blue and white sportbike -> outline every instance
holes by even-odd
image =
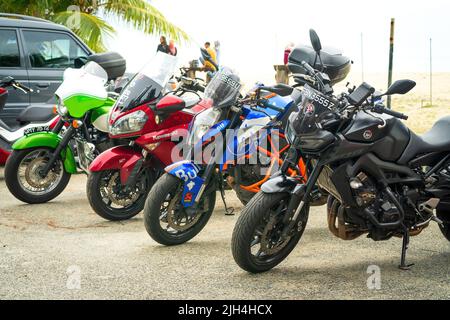
[[[259,187],[270,177],[270,173],[282,162],[282,154],[290,148],[281,129],[301,97],[300,91],[289,86],[280,84],[270,87],[257,85],[252,92],[243,98],[239,98],[241,86],[239,77],[228,69],[224,68],[216,74],[206,88],[202,103],[211,106],[196,116],[191,124],[185,160],[173,164],[165,168],[166,173],[162,175],[154,185],[148,195],[144,210],[144,219],[147,232],[157,242],[164,245],[174,245],[181,244],[195,237],[207,223],[215,207],[216,191],[220,191],[223,201],[225,180],[236,192],[240,200],[245,204],[259,191]],[[233,210],[225,205],[226,214],[232,214]]]

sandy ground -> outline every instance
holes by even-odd
[[[22,204],[7,192],[1,168],[0,171],[0,299],[234,299],[450,299],[450,243],[442,237],[437,226],[433,224],[422,234],[412,239],[408,260],[416,264],[410,271],[400,271],[397,267],[399,260],[401,241],[397,239],[379,243],[363,238],[350,242],[345,242],[335,238],[327,231],[323,206],[312,210],[308,227],[300,243],[287,260],[271,272],[259,275],[251,275],[243,271],[235,264],[230,251],[230,238],[237,216],[231,217],[225,216],[222,204],[218,201],[216,210],[210,222],[199,236],[185,245],[170,248],[161,246],[152,241],[145,231],[141,215],[127,222],[115,223],[104,221],[91,210],[85,196],[86,176],[80,175],[74,176],[65,192],[52,203],[31,206]],[[380,270],[381,290],[372,290],[367,287],[368,270]],[[230,191],[227,197],[239,213],[240,205]]]

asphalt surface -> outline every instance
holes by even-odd
[[[216,210],[207,226],[197,237],[187,244],[175,247],[164,247],[154,242],[144,230],[142,214],[127,222],[115,223],[102,220],[90,209],[85,193],[86,176],[80,175],[74,176],[63,194],[50,203],[32,206],[23,204],[10,195],[4,183],[3,170],[0,168],[0,299],[334,299],[450,299],[450,245],[434,223],[420,235],[412,239],[408,256],[410,262],[415,264],[409,272],[397,269],[402,241],[397,239],[377,243],[364,237],[348,242],[337,239],[327,229],[324,207],[312,209],[308,226],[300,243],[287,260],[273,270],[264,274],[252,275],[243,271],[235,264],[230,251],[230,238],[237,216],[226,216],[218,196]],[[239,214],[241,205],[230,191],[226,196]]]

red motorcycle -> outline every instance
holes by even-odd
[[[188,126],[195,115],[209,107],[206,103],[200,102],[201,98],[197,92],[205,90],[197,81],[183,76],[178,78],[178,84],[169,84],[169,80],[173,75],[176,65],[176,58],[159,52],[152,61],[143,68],[125,87],[109,115],[110,137],[114,139],[126,139],[131,142],[127,145],[117,146],[102,153],[92,162],[89,168],[89,175],[87,183],[87,193],[90,204],[94,211],[103,218],[113,221],[129,219],[143,210],[147,195],[155,181],[161,174],[166,166],[173,163],[172,154],[174,148],[183,141],[187,134]]]

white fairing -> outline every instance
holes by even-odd
[[[108,113],[98,117],[92,124],[94,125],[94,127],[103,132],[109,132],[108,115],[110,114]]]
[[[31,128],[38,127],[47,127],[51,125],[51,124],[54,120],[54,118],[53,118],[47,122],[31,123],[23,127],[21,127],[14,131],[9,131],[6,129],[0,126],[0,136],[12,145],[15,141],[24,136],[24,131]]]
[[[62,83],[55,92],[56,96],[63,100],[75,95],[83,95],[95,97],[101,99],[107,99],[107,92],[105,85],[107,78],[106,72],[99,65],[94,62],[90,62],[80,69],[69,68],[65,70]]]
[[[271,120],[271,118],[266,116],[267,117],[263,117],[254,119],[246,119],[241,125],[239,129],[237,140],[238,140],[238,145],[241,146],[248,139],[256,135],[256,133],[269,123]]]

